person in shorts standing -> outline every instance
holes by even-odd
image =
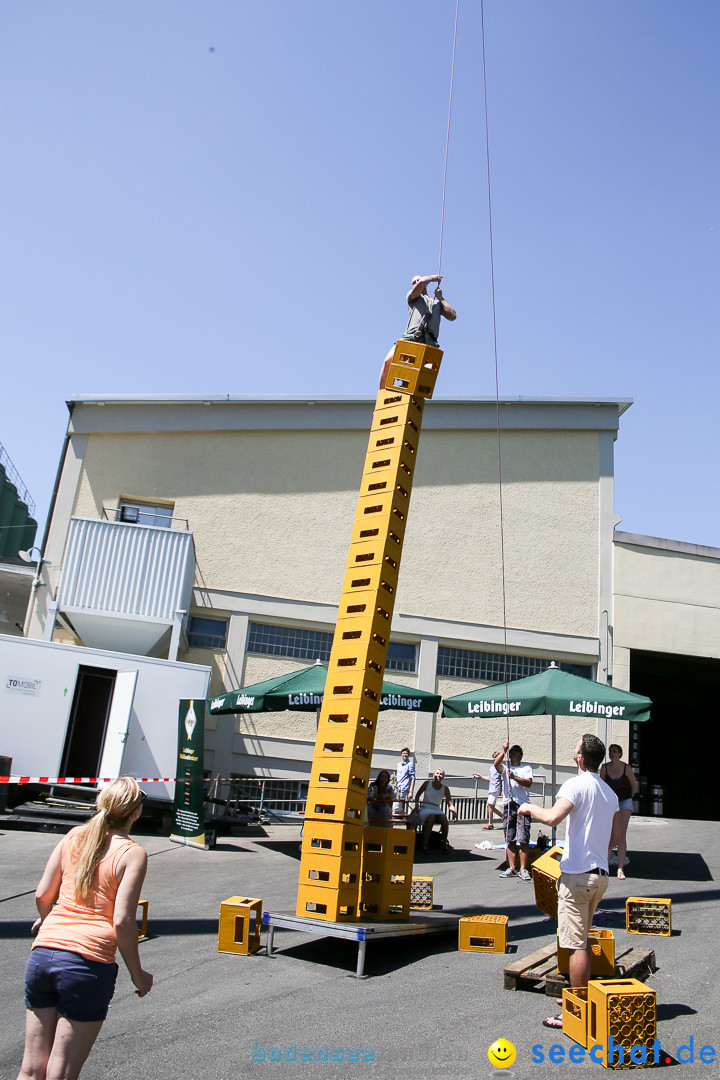
[[[409,813],[409,804],[413,797],[414,788],[416,776],[415,765],[411,758],[411,753],[408,747],[404,747],[401,752],[401,757],[396,770],[395,792],[396,801],[392,808],[395,815],[405,814]]]
[[[627,847],[627,829],[633,810],[633,798],[637,790],[637,782],[633,771],[630,765],[622,761],[622,747],[617,744],[611,744],[608,748],[609,761],[601,766],[600,777],[617,795],[619,802],[621,824],[619,837],[617,842],[618,858],[617,877],[622,880],[626,877],[624,870]]]
[[[24,1054],[18,1080],[35,1080],[44,1076],[76,1080],[103,1025],[114,990],[118,968],[114,957],[118,947],[140,998],[146,996],[153,984],[153,976],[142,968],[139,957],[136,913],[147,865],[147,853],[129,838],[129,831],[140,816],[145,795],[133,778],[123,777],[105,786],[96,799],[97,813],[87,824],[71,830],[54,848],[34,896],[40,916],[32,928],[37,934],[25,972],[26,1033]]]
[[[575,988],[586,987],[591,973],[592,955],[589,943],[589,931],[595,911],[607,888],[608,880],[608,848],[618,838],[620,827],[620,814],[617,796],[599,776],[598,771],[605,756],[605,745],[594,734],[586,734],[579,740],[573,757],[578,766],[578,774],[560,786],[554,806],[548,809],[528,804],[521,806],[518,814],[554,828],[568,817],[565,843],[560,866],[561,874],[558,884],[558,944],[570,952],[569,969],[570,985]],[[545,1026],[556,1028],[562,1027],[562,1014],[544,1020]]]
[[[508,868],[499,876],[506,878],[516,877],[525,882],[530,882],[532,878],[528,870],[530,829],[530,818],[518,816],[519,807],[529,803],[529,789],[532,785],[533,779],[532,766],[522,764],[523,749],[517,744],[509,748],[507,739],[503,744],[503,748],[495,757],[494,768],[501,775],[503,795],[503,825],[507,847]],[[507,752],[508,764],[504,763],[504,757]],[[519,870],[518,867],[518,844],[519,846]]]
[[[478,779],[488,782],[488,794],[486,799],[488,814],[488,823],[482,828],[485,830],[491,830],[494,828],[493,821],[494,814],[500,818],[500,812],[496,807],[498,797],[501,795],[502,785],[502,774],[495,768],[491,766],[488,777],[478,773],[472,773],[472,778],[476,780]],[[499,750],[493,753],[493,761],[498,756]]]

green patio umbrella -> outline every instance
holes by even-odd
[[[244,712],[275,711],[318,711],[322,704],[327,674],[327,665],[317,661],[314,665],[258,683],[249,685],[209,699],[209,712],[214,715]],[[439,695],[394,683],[383,681],[379,710],[397,709],[407,711],[421,711],[438,712],[442,700]]]
[[[547,670],[531,676],[474,690],[467,693],[444,699],[442,715],[446,717],[470,717],[485,718],[507,716],[551,715],[552,719],[552,761],[551,772],[552,800],[555,800],[556,776],[556,716],[575,716],[590,719],[603,718],[607,729],[607,722],[613,718],[635,722],[648,721],[650,717],[651,702],[649,698],[562,671],[553,663]]]

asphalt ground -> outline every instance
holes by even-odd
[[[235,894],[262,898],[265,911],[294,911],[299,863],[300,828],[293,826],[254,827],[205,851],[175,845],[162,835],[136,835],[151,855],[144,894],[149,902],[149,940],[140,944],[142,962],[156,977],[152,993],[138,1000],[122,963],[111,1011],[82,1074],[85,1080],[125,1080],[149,1076],[156,1080],[238,1080],[247,1076],[343,1078],[452,1077],[575,1077],[603,1067],[592,1062],[570,1063],[566,1054],[575,1043],[540,1022],[557,1008],[543,993],[504,991],[502,968],[554,940],[555,924],[536,910],[532,884],[497,878],[502,851],[476,851],[474,842],[501,834],[462,824],[451,828],[452,853],[417,857],[414,874],[434,876],[434,901],[447,912],[508,914],[510,954],[461,953],[455,935],[369,943],[364,981],[355,979],[356,944],[277,929],[274,956],[218,954],[217,929],[220,901]],[[624,883],[612,877],[601,907],[615,932],[616,948],[644,945],[655,950],[659,970],[647,981],[657,992],[660,1059],[690,1078],[720,1076],[719,903],[720,823],[635,819],[630,823],[628,876]],[[33,891],[58,836],[35,832],[3,831],[0,819],[0,1011],[0,1077],[15,1079],[21,1058],[24,1026],[23,975],[34,914]],[[672,937],[640,937],[625,932],[625,899],[633,895],[672,899]],[[510,1068],[495,1069],[486,1057],[489,1045],[502,1036],[514,1044],[517,1056]],[[718,1049],[714,1064],[700,1061],[701,1047]],[[563,1049],[564,1063],[547,1060],[553,1044]]]

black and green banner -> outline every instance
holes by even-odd
[[[179,705],[178,750],[173,818],[173,827],[170,840],[188,845],[206,847],[204,824],[203,793],[203,767],[205,700],[181,699]]]

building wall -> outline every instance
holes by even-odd
[[[372,414],[372,402],[137,401],[74,402],[70,444],[48,546],[47,584],[35,615],[35,634],[42,636],[45,606],[56,590],[70,515],[94,517],[123,498],[170,501],[193,533],[197,562],[193,613],[229,618],[228,650],[189,649],[177,658],[211,666],[211,694],[304,666],[295,661],[246,655],[248,619],[333,630]],[[437,645],[516,653],[602,666],[602,614],[611,607],[612,451],[623,403],[514,401],[501,405],[505,582],[502,572],[495,402],[438,402],[426,406],[393,623],[393,636],[418,644],[421,661],[417,675],[390,675],[391,680],[450,695],[470,688],[459,679],[436,679]],[[420,774],[437,762],[467,771],[479,760],[488,760],[507,732],[503,721],[475,725],[417,714],[380,713],[375,761],[390,765],[400,745],[416,749]],[[254,756],[306,774],[315,734],[315,714],[279,713],[208,720],[208,768],[240,772],[231,764]],[[511,725],[510,740],[522,742],[527,761],[550,762],[550,721],[540,718]],[[581,730],[575,720],[558,720],[558,762],[568,761]]]
[[[339,598],[367,439],[365,432],[261,432],[176,433],[93,435],[89,438],[73,512],[77,516],[94,516],[123,496],[174,501],[176,516],[187,519],[194,534],[201,587],[335,604]],[[598,572],[598,440],[596,432],[529,432],[508,432],[503,439],[505,584],[508,624],[518,628],[597,636]],[[502,625],[504,621],[496,442],[494,434],[430,430],[421,439],[396,604],[399,611],[457,621]]]
[[[620,532],[616,532],[613,546],[614,600],[613,681],[619,688],[630,689],[630,667],[632,650],[683,656],[717,658],[720,654],[720,549]],[[629,725],[614,721],[608,738],[628,746]]]
[[[614,545],[615,647],[704,657],[718,657],[720,653],[720,550],[658,539],[618,533]]]

